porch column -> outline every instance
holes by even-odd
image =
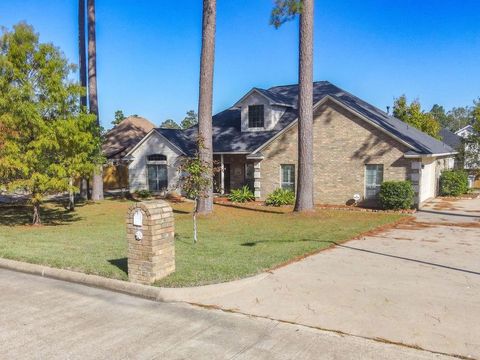
[[[221,171],[220,192],[223,196],[225,187],[224,170],[224,155],[222,154],[220,155],[221,167]]]
[[[261,175],[260,168],[261,160],[259,161],[255,161],[254,164],[254,194],[256,200],[260,199],[261,195]]]

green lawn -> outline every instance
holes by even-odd
[[[293,214],[289,210],[255,206],[244,208],[216,205],[214,215],[199,219],[199,244],[192,245],[191,203],[174,204],[176,235],[176,273],[158,282],[158,286],[189,286],[227,281],[252,275],[286,262],[302,255],[332,246],[334,242],[345,241],[361,233],[399,220],[402,216],[394,214],[355,212],[332,210],[318,210],[312,214],[305,215]],[[26,207],[0,206],[0,257],[19,260],[121,279],[127,279],[126,268],[127,245],[125,235],[125,215],[130,201],[106,200],[102,203],[79,206],[74,214],[66,212],[60,207],[52,204],[45,205],[43,211],[44,226],[38,227],[29,226],[31,208]]]

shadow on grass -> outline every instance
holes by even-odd
[[[115,266],[126,274],[128,275],[128,258],[124,257],[125,258],[113,259],[108,260],[108,261],[111,265]]]
[[[301,239],[297,240],[263,240],[248,242],[241,243],[240,246],[249,247],[253,247],[257,245],[257,244],[266,243],[289,243],[304,242],[308,242],[329,243],[334,243],[330,241],[329,241],[310,239]]]
[[[286,213],[279,210],[279,211],[270,210],[258,208],[253,208],[247,207],[240,205],[233,204],[229,204],[215,203],[216,206],[226,207],[230,208],[234,208],[242,210],[258,212],[274,214],[278,214],[281,215]]]
[[[173,213],[176,214],[192,214],[192,212],[182,210],[174,209],[173,208]]]
[[[32,222],[33,211],[32,206],[26,205],[0,205],[0,225],[7,226],[30,225]],[[81,220],[81,218],[77,213],[68,211],[60,207],[46,207],[42,206],[40,212],[42,225],[53,226],[65,225],[69,223]]]

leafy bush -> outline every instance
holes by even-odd
[[[144,199],[150,198],[152,195],[153,194],[149,191],[147,190],[138,190],[134,193],[137,198]]]
[[[250,189],[249,187],[245,185],[241,188],[232,190],[229,196],[228,195],[229,200],[233,202],[242,203],[250,201],[253,201],[255,198],[254,194]]]
[[[294,204],[295,200],[295,193],[291,190],[279,188],[275,190],[270,194],[268,196],[265,203],[268,206],[275,206],[290,205]]]
[[[443,171],[440,177],[440,194],[444,196],[458,196],[468,192],[468,175],[465,171],[459,170],[450,170],[446,171]]]
[[[382,183],[380,190],[379,196],[381,204],[384,209],[391,209],[396,210],[405,209],[409,209],[413,206],[414,202],[414,190],[412,185],[410,181],[387,181]]]

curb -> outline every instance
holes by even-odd
[[[145,285],[137,284],[119,280],[107,278],[95,275],[91,275],[73,271],[48,267],[46,266],[33,264],[12,260],[0,258],[0,268],[6,269],[39,276],[80,284],[93,287],[101,288],[131,295],[157,301],[167,301],[162,294],[162,288],[157,288]]]
[[[220,294],[225,295],[236,291],[249,284],[260,281],[272,274],[267,272],[246,278],[229,282],[194,287],[176,288],[165,288],[146,285],[108,278],[96,275],[92,275],[79,272],[23,262],[8,259],[0,258],[0,268],[40,276],[103,289],[130,295],[160,302],[181,302],[190,303],[202,300],[206,300],[214,294]]]

